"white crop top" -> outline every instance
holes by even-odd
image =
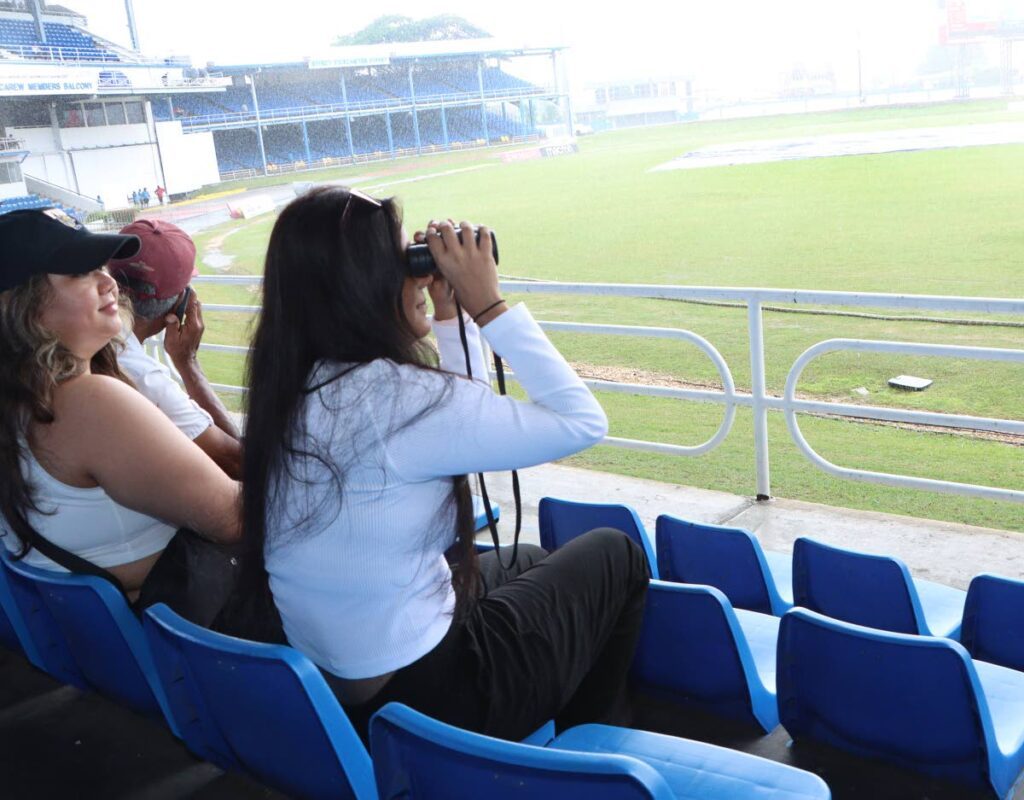
[[[109,568],[136,561],[162,551],[176,532],[176,528],[157,519],[118,504],[101,487],[83,488],[70,486],[57,480],[44,469],[26,447],[27,457],[22,459],[22,468],[27,478],[37,505],[44,513],[29,511],[28,522],[46,539],[100,567]],[[24,560],[32,566],[63,572],[67,571],[33,548]],[[4,526],[3,544],[13,553],[20,549],[19,541]]]

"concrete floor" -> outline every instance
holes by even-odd
[[[539,543],[537,505],[542,496],[589,502],[622,503],[634,507],[652,537],[656,516],[666,513],[690,520],[745,528],[756,535],[767,550],[791,553],[794,539],[804,535],[839,547],[894,556],[904,561],[914,576],[966,590],[972,577],[984,571],[1024,580],[1024,534],[979,527],[781,499],[762,502],[731,494],[550,464],[519,471],[524,520],[521,541]],[[509,473],[487,476],[487,488],[492,501],[500,504],[502,515],[499,530],[503,541],[512,539],[515,511]]]

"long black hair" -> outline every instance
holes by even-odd
[[[344,489],[345,464],[336,463],[321,450],[313,451],[302,429],[302,405],[310,399],[310,376],[320,363],[337,367],[328,378],[344,381],[346,372],[379,359],[436,371],[436,352],[412,330],[402,308],[402,291],[407,272],[402,242],[401,209],[393,198],[380,201],[379,206],[341,187],[319,187],[294,200],[284,209],[273,227],[266,256],[262,308],[257,322],[247,366],[246,426],[243,462],[243,520],[245,540],[251,551],[245,563],[240,592],[262,592],[267,600],[264,547],[283,532],[268,529],[268,500],[283,475],[301,480],[303,476],[290,470],[292,462],[314,459],[330,470],[337,488],[330,496],[339,499]],[[459,609],[476,595],[479,576],[475,554],[472,505],[466,476],[454,476],[450,502],[455,506],[456,565],[452,579]],[[446,391],[440,396],[429,399],[419,413],[427,413],[450,396],[453,378],[446,373]]]

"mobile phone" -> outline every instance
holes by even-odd
[[[187,319],[186,311],[193,291],[191,286],[186,286],[183,292],[181,300],[174,309],[174,313],[178,320],[178,330],[182,329]]]

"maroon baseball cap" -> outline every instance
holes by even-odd
[[[190,282],[190,278],[199,274],[195,266],[196,247],[189,235],[176,225],[157,219],[140,219],[121,229],[121,235],[133,235],[139,238],[140,246],[137,255],[124,259],[114,259],[109,262],[109,270],[115,278],[128,284],[137,299],[156,299],[161,300],[178,296]]]

